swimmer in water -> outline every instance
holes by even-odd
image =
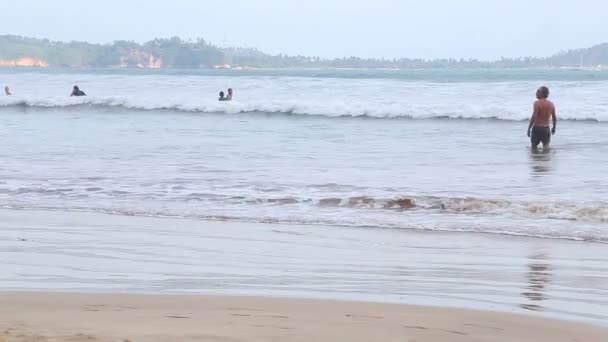
[[[227,93],[228,91],[228,94],[226,98],[227,101],[232,101],[233,94],[233,90],[232,88],[228,88]]]
[[[219,96],[219,101],[228,101],[228,100],[225,96],[224,92],[222,91],[220,91]]]
[[[79,87],[75,85],[73,88],[73,90],[70,96],[74,96],[78,97],[82,96],[86,96],[86,93],[79,89]]]
[[[538,89],[536,95],[538,100],[534,104],[534,108],[533,113],[530,119],[527,135],[531,138],[531,145],[532,149],[537,149],[538,145],[542,142],[544,150],[550,147],[551,138],[556,132],[556,126],[557,122],[556,111],[554,104],[548,100],[549,94],[549,89],[544,86]],[[551,129],[551,122],[552,121],[553,126]]]
[[[5,95],[7,96],[11,96],[13,95],[8,86],[6,86],[5,89]]]

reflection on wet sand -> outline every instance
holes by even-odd
[[[537,149],[532,149],[529,154],[530,164],[532,171],[532,176],[541,176],[552,172],[553,164],[552,159],[554,152],[553,150]]]
[[[519,305],[525,309],[535,311],[542,311],[543,309],[539,302],[546,300],[545,294],[546,288],[549,284],[552,277],[552,273],[550,265],[548,263],[546,255],[542,254],[531,255],[528,267],[529,269],[526,275],[528,283],[527,284],[526,291],[521,294],[532,303],[526,303]]]

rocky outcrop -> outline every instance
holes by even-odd
[[[15,59],[0,59],[0,66],[5,67],[47,67],[50,65],[45,61],[37,58],[31,57],[22,57]]]

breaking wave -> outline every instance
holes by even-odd
[[[555,202],[539,201],[527,201],[469,197],[411,196],[402,196],[390,198],[381,198],[369,196],[335,197],[325,197],[319,198],[286,196],[280,197],[265,197],[241,195],[230,195],[214,193],[189,193],[156,195],[114,190],[97,187],[80,189],[75,187],[57,188],[25,188],[21,187],[12,189],[0,188],[0,195],[7,195],[11,197],[23,195],[43,195],[66,199],[75,198],[94,198],[100,196],[112,198],[119,200],[126,197],[136,199],[143,197],[159,201],[177,203],[208,203],[223,204],[229,206],[242,206],[265,205],[274,206],[305,205],[320,208],[346,208],[362,210],[410,211],[415,212],[423,211],[446,214],[460,214],[505,215],[524,218],[575,221],[594,223],[608,223],[608,202],[595,201],[589,202],[577,202],[559,201]]]
[[[379,103],[371,101],[356,103],[346,103],[342,101],[312,101],[294,100],[288,101],[274,100],[262,101],[221,103],[217,101],[195,101],[187,103],[174,103],[167,101],[122,98],[118,97],[102,98],[91,97],[86,99],[60,98],[48,98],[28,99],[24,98],[4,99],[0,100],[0,110],[21,111],[83,111],[106,112],[163,112],[199,114],[261,114],[315,116],[334,118],[345,118],[352,117],[383,119],[444,119],[519,121],[528,120],[528,112],[503,108],[489,108],[470,106],[430,105],[418,105],[398,103]],[[608,121],[608,113],[601,112],[584,114],[569,114],[563,111],[560,115],[561,120],[575,121],[604,122]]]
[[[41,206],[22,202],[18,204],[0,204],[4,209],[37,209],[59,211],[84,211],[129,216],[160,217],[173,217],[209,220],[296,224],[302,225],[313,224],[335,226],[468,232],[588,241],[608,243],[608,202],[555,202],[513,201],[505,199],[494,199],[467,197],[405,196],[390,198],[379,198],[368,196],[311,198],[232,196],[208,193],[190,193],[168,198],[156,198],[155,200],[179,205],[148,208],[117,205],[119,198],[130,198],[135,194],[94,188],[86,190],[94,196],[104,194],[115,198],[114,204],[106,206]],[[84,197],[75,189],[21,189],[14,190],[0,189],[0,194],[25,194],[32,193],[58,197],[73,196]],[[458,224],[448,226],[442,225],[440,220],[435,220],[443,216],[454,218]],[[552,226],[558,226],[561,222],[569,228],[554,230]],[[486,225],[467,225],[462,222],[482,222]],[[187,210],[193,205],[202,209]],[[357,221],[350,220],[351,217],[357,217]]]

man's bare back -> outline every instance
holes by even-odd
[[[551,135],[555,134],[557,121],[555,105],[547,99],[549,95],[549,89],[546,87],[542,87],[537,90],[536,95],[538,100],[534,104],[534,108],[532,116],[531,116],[528,128],[528,135],[531,139],[532,148],[537,148],[542,141],[543,148],[548,148],[551,140]],[[551,130],[551,122],[553,122],[553,127]]]
[[[555,107],[553,103],[547,99],[539,99],[534,104],[533,125],[541,127],[550,127],[552,118],[555,116]]]

